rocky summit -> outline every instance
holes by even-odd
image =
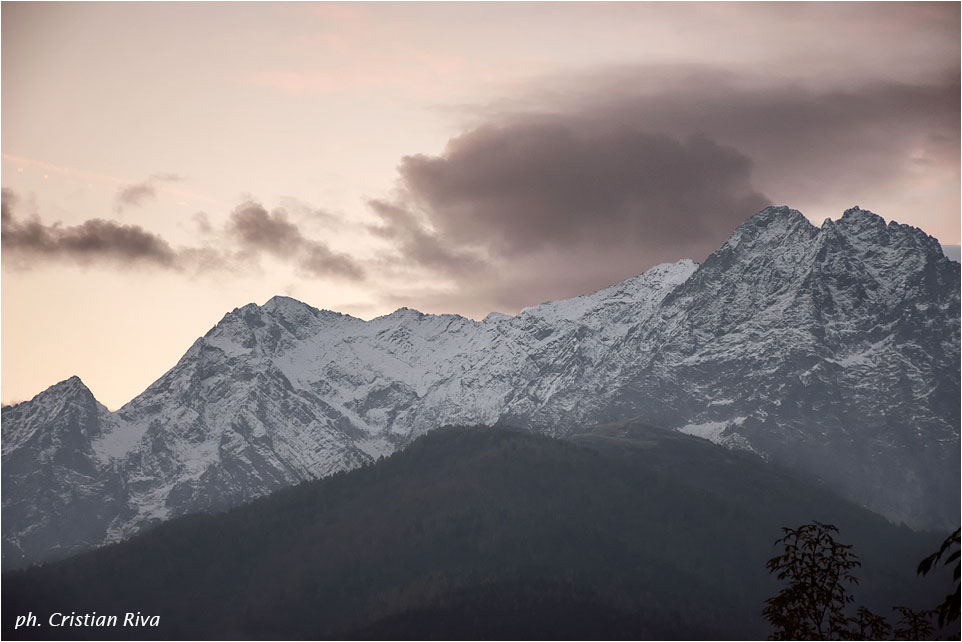
[[[157,522],[183,514],[225,508],[297,482],[354,467],[390,453],[429,430],[449,424],[512,425],[565,438],[592,425],[633,418],[749,452],[808,477],[890,518],[920,528],[947,528],[959,522],[960,265],[945,258],[937,239],[855,207],[817,228],[796,210],[771,206],[752,217],[700,265],[688,260],[667,264],[593,294],[524,309],[515,316],[492,314],[480,322],[454,315],[428,315],[405,308],[369,321],[315,308],[283,296],[233,310],[191,347],[174,368],[115,413],[101,406],[77,377],[57,384],[27,402],[2,408],[2,524],[4,568],[12,568],[120,540]]]

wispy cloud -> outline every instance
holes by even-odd
[[[306,237],[295,223],[289,220],[285,211],[280,209],[269,212],[257,202],[249,201],[237,207],[222,228],[214,228],[205,215],[194,216],[204,244],[175,248],[164,238],[139,226],[98,218],[89,219],[78,225],[69,226],[59,223],[45,224],[38,216],[21,220],[14,214],[19,199],[13,191],[5,188],[2,192],[2,253],[4,265],[19,270],[29,270],[49,263],[66,262],[83,266],[120,265],[200,274],[225,271],[242,273],[255,267],[261,255],[267,255],[294,267],[306,276],[313,278],[323,277],[356,281],[364,278],[364,271],[359,262],[349,255],[333,251],[324,243]]]
[[[0,157],[3,161],[19,167],[28,167],[84,182],[117,186],[119,196],[126,186],[151,185],[158,191],[168,193],[179,198],[212,205],[223,205],[220,201],[199,193],[176,187],[171,183],[185,181],[184,177],[174,173],[163,172],[154,174],[143,181],[137,182],[113,175],[89,171],[81,168],[67,166],[38,159],[13,154],[3,153]],[[158,187],[157,182],[163,183]]]
[[[22,221],[16,219],[12,211],[18,201],[12,190],[2,189],[2,238],[3,258],[5,262],[19,268],[33,267],[38,262],[54,260],[66,260],[85,265],[101,262],[148,265],[168,269],[179,269],[181,264],[180,256],[164,239],[135,225],[126,225],[103,219],[90,219],[77,226],[47,225],[37,219]]]
[[[450,243],[402,205],[372,198],[367,204],[381,220],[380,224],[368,227],[371,233],[396,245],[404,261],[413,261],[419,265],[445,273],[461,277],[471,274],[475,276],[487,269],[487,264],[479,255]]]
[[[352,280],[361,280],[364,276],[364,271],[358,263],[348,255],[334,252],[321,242],[306,238],[298,227],[289,219],[285,210],[279,208],[270,213],[260,203],[249,201],[239,206],[233,211],[225,228],[228,235],[232,238],[245,250],[253,254],[265,253],[275,257],[293,262],[299,269],[311,276],[335,275]]]
[[[148,200],[153,200],[156,196],[156,191],[153,185],[149,180],[144,182],[122,186],[118,191],[115,198],[116,204],[115,209],[119,212],[125,208],[133,206],[138,207]]]
[[[129,207],[140,207],[146,202],[156,198],[158,188],[156,184],[182,181],[183,177],[172,173],[157,173],[140,182],[122,185],[115,196],[115,210],[119,213]]]

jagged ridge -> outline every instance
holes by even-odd
[[[367,322],[282,297],[233,310],[192,346],[176,366],[116,413],[90,409],[86,440],[77,447],[60,427],[64,399],[93,397],[78,383],[57,385],[25,404],[3,409],[4,561],[41,559],[72,547],[120,539],[157,521],[185,513],[233,505],[295,482],[348,468],[390,452],[438,425],[509,423],[562,437],[585,425],[634,417],[748,451],[796,468],[891,518],[919,526],[945,526],[958,521],[959,431],[959,265],[946,259],[936,239],[856,207],[818,228],[790,208],[767,208],[747,221],[700,266],[688,260],[662,266],[594,294],[525,309],[516,316],[490,315],[481,323],[455,315],[427,315],[405,308]],[[83,470],[102,496],[79,540],[73,520],[56,517],[70,494],[50,479]],[[19,502],[33,502],[38,512],[23,515],[7,508]],[[57,459],[69,445],[79,461]],[[22,437],[43,428],[46,442]],[[53,463],[27,475],[37,461]]]

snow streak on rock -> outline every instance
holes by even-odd
[[[110,414],[76,377],[56,385],[27,402],[3,409],[3,546],[5,567],[64,555],[125,537],[159,521],[187,513],[228,507],[290,484],[354,467],[395,450],[427,431],[444,424],[511,424],[564,437],[588,426],[633,417],[751,452],[799,471],[892,518],[915,526],[948,527],[959,520],[959,264],[946,259],[936,239],[857,208],[818,228],[789,208],[767,208],[747,221],[700,266],[689,260],[664,265],[594,294],[527,308],[514,317],[493,313],[479,323],[456,315],[427,315],[405,308],[367,322],[282,297],[236,309],[192,345],[176,366],[119,411]]]

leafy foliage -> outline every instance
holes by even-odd
[[[783,527],[784,536],[775,542],[784,544],[784,552],[770,559],[765,566],[780,580],[788,580],[788,585],[774,597],[767,600],[763,614],[776,628],[773,639],[839,639],[841,632],[847,630],[849,621],[843,610],[854,599],[848,592],[846,585],[859,583],[852,571],[861,565],[851,546],[837,542],[833,536],[839,529],[833,525],[816,522],[795,528]],[[866,618],[871,626],[874,620]]]
[[[929,610],[917,610],[902,606],[898,606],[893,608],[900,616],[895,633],[895,639],[902,640],[926,640],[931,638],[935,630],[930,620],[933,611]],[[876,639],[886,639],[884,638],[873,638]]]
[[[856,616],[853,621],[852,635],[849,639],[862,640],[881,640],[890,639],[892,635],[892,627],[884,617],[876,614],[863,606],[858,608]]]
[[[853,551],[853,546],[836,542],[837,526],[816,522],[794,528],[782,527],[784,536],[775,542],[784,546],[784,552],[767,561],[767,567],[778,579],[789,582],[776,596],[768,599],[763,614],[775,628],[770,639],[832,640],[837,639],[868,640],[930,640],[936,629],[931,619],[938,613],[940,629],[952,621],[952,594],[937,609],[916,609],[905,606],[893,607],[900,617],[894,629],[885,618],[860,605],[854,616],[847,615],[846,607],[855,600],[846,587],[859,584],[853,571],[862,565]],[[954,545],[958,547],[959,532],[955,531],[942,545],[939,551],[925,558],[918,566],[918,575],[927,574],[936,562]],[[954,555],[949,555],[946,564],[959,560],[957,550]],[[957,566],[954,576],[957,600],[959,575]],[[958,619],[958,606],[956,601],[955,614]]]
[[[940,628],[960,619],[960,529],[956,529],[942,544],[939,550],[922,560],[919,564],[917,570],[918,574],[925,575],[929,573],[945,553],[949,553],[943,565],[948,566],[954,561],[955,565],[953,572],[953,577],[955,584],[955,591],[947,596],[936,608]],[[956,550],[949,552],[953,546]]]

